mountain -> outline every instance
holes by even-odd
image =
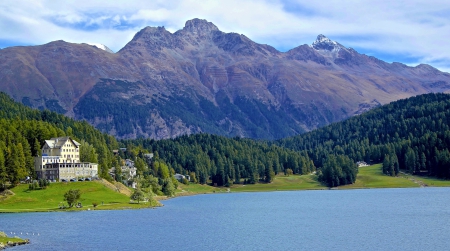
[[[33,107],[50,109],[78,119],[83,119],[104,131],[121,138],[150,137],[156,139],[175,137],[179,135],[205,132],[223,135],[270,139],[291,136],[341,120],[394,100],[431,92],[447,92],[450,88],[450,74],[442,72],[428,65],[410,67],[400,63],[387,63],[372,57],[361,54],[321,35],[310,45],[302,45],[285,52],[280,52],[268,45],[255,43],[244,35],[235,33],[225,33],[212,23],[201,19],[186,21],[185,28],[172,33],[161,27],[147,27],[138,32],[129,43],[116,53],[111,53],[87,44],[75,44],[59,41],[38,46],[5,48],[0,51],[0,91],[6,92],[16,100]]]

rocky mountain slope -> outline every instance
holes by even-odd
[[[447,92],[450,88],[450,74],[441,72],[428,65],[409,67],[400,63],[387,63],[372,57],[361,54],[321,35],[310,45],[302,45],[286,52],[280,52],[268,45],[258,44],[241,34],[221,32],[215,25],[205,20],[195,19],[186,22],[186,27],[172,34],[163,27],[147,27],[138,32],[130,42],[117,53],[111,53],[87,44],[75,44],[58,41],[39,46],[7,48],[0,50],[0,90],[9,94],[16,100],[30,106],[51,109],[78,119],[84,119],[101,129],[122,138],[147,137],[158,139],[199,132],[205,132],[231,136],[273,139],[294,135],[358,114],[373,107],[398,99],[429,92]]]

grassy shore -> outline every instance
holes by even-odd
[[[84,182],[62,182],[52,183],[48,188],[39,190],[29,190],[27,185],[19,185],[11,190],[14,195],[0,196],[0,212],[27,212],[81,210],[100,210],[123,209],[128,209],[143,208],[156,205],[151,205],[141,202],[140,204],[130,203],[130,198],[126,194],[120,193],[114,187],[107,183],[98,181]],[[81,208],[74,208],[59,209],[63,205],[68,206],[64,199],[64,193],[70,189],[79,189],[82,195],[79,201],[83,207]],[[94,202],[98,204],[96,207],[93,206]]]
[[[414,176],[401,174],[395,177],[389,176],[383,174],[381,164],[378,164],[370,166],[364,167],[359,168],[359,172],[355,183],[350,185],[339,187],[339,189],[350,189],[373,188],[405,188],[420,187],[420,185],[409,178],[410,177],[416,177]]]
[[[229,188],[223,187],[214,187],[206,185],[192,184],[186,185],[180,184],[177,192],[177,196],[182,196],[186,195],[210,193],[231,192],[253,192],[276,191],[299,190],[313,190],[330,189],[317,181],[317,175],[296,175],[286,176],[281,174],[276,176],[273,182],[269,184],[265,183],[260,183],[252,185],[243,185],[237,184],[233,185]],[[337,187],[336,189],[354,189],[377,188],[409,188],[429,186],[444,187],[450,187],[450,180],[442,180],[433,178],[409,175],[402,173],[395,177],[384,175],[381,170],[381,164],[378,164],[359,168],[359,172],[355,183],[350,185]]]
[[[161,204],[140,203],[142,204],[130,203],[129,197],[130,191],[126,188],[111,184],[105,181],[94,181],[90,182],[76,182],[62,183],[64,182],[52,183],[47,189],[41,190],[29,190],[27,185],[20,185],[12,189],[13,195],[4,196],[0,195],[0,212],[28,212],[51,211],[86,210],[105,210],[126,209],[147,208],[151,206],[157,206]],[[215,187],[207,185],[193,184],[186,185],[180,183],[175,196],[185,196],[199,194],[214,193],[237,192],[254,192],[277,191],[300,190],[315,190],[330,189],[317,181],[317,175],[294,175],[286,176],[281,174],[276,176],[273,182],[269,183],[261,183],[250,185],[235,184],[230,187]],[[407,188],[432,186],[441,187],[450,187],[450,181],[433,178],[409,175],[402,173],[396,177],[387,176],[381,173],[381,164],[377,164],[371,166],[359,168],[359,172],[355,183],[350,185],[342,186],[335,189],[391,188]],[[81,198],[82,208],[59,209],[62,204],[68,205],[63,200],[65,192],[70,189],[79,189],[82,194]],[[161,200],[166,199],[165,196],[155,198]],[[99,203],[97,207],[92,206],[95,203]]]

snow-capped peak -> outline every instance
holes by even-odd
[[[316,41],[310,46],[317,50],[326,50],[330,51],[334,50],[338,50],[340,49],[340,45],[336,42],[331,40],[325,36],[321,34],[319,36],[318,34]]]
[[[87,44],[98,48],[111,53],[115,53],[110,49],[106,46],[106,45],[98,43],[85,43]]]

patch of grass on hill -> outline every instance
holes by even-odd
[[[95,181],[86,181],[82,182],[62,182],[52,183],[47,189],[37,190],[29,190],[27,185],[20,185],[12,189],[12,191],[15,195],[9,196],[1,201],[0,202],[0,212],[25,212],[48,211],[55,211],[62,210],[58,207],[63,204],[67,206],[67,202],[64,201],[64,194],[70,189],[79,189],[81,193],[81,197],[79,201],[83,204],[83,208],[78,209],[74,207],[69,209],[61,209],[64,210],[88,210],[86,209],[94,210],[117,209],[140,208],[154,206],[147,203],[135,204],[137,203],[130,204],[130,198],[123,194],[114,191],[102,183]],[[94,202],[98,203],[97,207],[93,207]]]
[[[338,187],[344,189],[369,188],[404,188],[419,187],[420,185],[409,179],[404,175],[400,174],[399,176],[395,177],[384,175],[382,172],[381,164],[375,164],[375,165],[364,167],[360,167],[357,176],[356,182],[354,184]]]
[[[327,189],[327,187],[318,182],[316,175],[294,175],[286,176],[281,174],[276,176],[273,182],[269,183],[259,183],[251,185],[234,185],[231,187],[231,191],[240,192],[269,191],[273,191],[304,190]]]
[[[188,185],[180,184],[176,196],[179,196],[197,194],[221,192],[254,192],[275,191],[302,190],[323,189],[327,189],[327,187],[318,182],[316,175],[294,175],[286,176],[281,174],[276,176],[273,182],[268,184],[267,183],[247,184],[249,185],[237,184],[233,184],[230,188],[226,187],[215,187],[207,185],[193,184],[192,183]]]

